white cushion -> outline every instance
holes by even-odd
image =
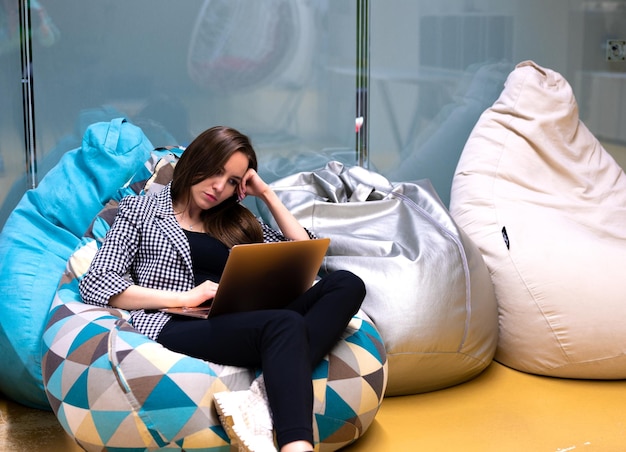
[[[626,235],[626,175],[579,118],[577,103],[570,85],[560,74],[528,61],[518,65],[508,78],[501,96],[480,118],[467,142],[453,179],[450,211],[457,224],[467,232],[481,250],[495,286],[499,312],[499,342],[495,359],[506,365],[527,372],[553,376],[579,378],[626,378]]]

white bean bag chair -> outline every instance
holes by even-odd
[[[495,359],[508,366],[525,372],[558,377],[601,379],[626,379],[626,288],[626,177],[620,167],[579,119],[577,103],[570,85],[560,74],[527,60],[518,65],[509,76],[500,97],[481,117],[468,140],[454,176],[450,209],[453,217],[480,248],[494,283],[499,311],[499,340]]]

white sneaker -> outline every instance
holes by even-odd
[[[214,394],[216,409],[223,427],[231,440],[231,444],[237,446],[240,452],[277,452],[274,441],[272,420],[263,382],[256,379],[249,390],[227,392],[222,392]]]

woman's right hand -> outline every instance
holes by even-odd
[[[208,280],[195,287],[187,292],[188,300],[186,300],[185,307],[196,307],[209,300],[212,300],[215,296],[219,284],[209,280]]]

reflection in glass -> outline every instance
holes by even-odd
[[[32,97],[30,62],[31,41],[40,46],[52,46],[58,38],[58,30],[43,6],[37,1],[24,2],[7,0],[0,3],[0,92],[2,96],[2,106],[0,110],[0,171],[0,229],[4,224],[6,219],[25,191],[33,186],[35,170],[34,165],[34,138],[24,126],[25,121],[24,98],[28,100],[27,107],[32,105],[32,100],[25,97],[23,93]],[[26,136],[30,140],[26,144]],[[29,29],[30,33],[22,32]]]
[[[260,154],[260,171],[270,181],[295,172],[317,169],[333,158],[349,165],[361,163],[395,181],[429,178],[447,205],[452,176],[464,144],[480,114],[495,101],[511,68],[527,58],[563,74],[575,90],[582,119],[625,166],[626,63],[606,61],[607,39],[626,39],[626,0],[542,0],[390,0],[370,2],[363,0],[189,0],[178,2],[155,0],[71,2],[66,0],[30,1],[33,25],[33,65],[38,177],[39,181],[66,151],[78,147],[88,124],[123,116],[141,127],[154,145],[186,145],[196,134],[217,123],[236,127],[250,135]],[[0,2],[0,82],[2,86],[0,161],[1,206],[0,225],[27,187],[20,83],[21,73],[15,13],[19,0]],[[366,4],[368,37],[367,158],[359,163],[355,140],[357,66],[358,6]]]
[[[65,1],[49,5],[50,13],[57,15],[64,38],[55,48],[35,51],[39,137],[48,153],[68,134],[78,139],[87,121],[121,114],[142,127],[155,146],[188,143],[196,134],[215,124],[228,124],[249,134],[261,153],[261,158],[273,156],[292,159],[309,152],[320,153],[326,149],[343,150],[353,148],[354,80],[337,80],[326,68],[330,60],[354,61],[354,9],[349,1],[323,2],[276,0],[253,2],[242,0],[193,0],[178,3],[174,11],[169,1],[140,0],[129,4],[106,0],[68,5]]]
[[[594,133],[619,157],[626,161],[624,122],[626,115],[626,64],[611,63],[606,60],[606,39],[623,39],[626,35],[626,0],[587,1],[553,0],[549,2],[520,0],[443,0],[391,1],[373,2],[371,20],[370,151],[372,165],[393,181],[430,178],[444,203],[448,204],[451,181],[464,145],[481,113],[497,99],[508,74],[518,62],[530,60],[561,73],[574,88],[580,108],[580,116]]]
[[[54,39],[33,41],[33,62],[38,181],[69,150],[80,146],[83,133],[91,123],[123,116],[142,128],[154,146],[185,145],[197,134],[212,125],[227,124],[248,133],[259,152],[261,172],[270,181],[302,169],[315,169],[332,159],[355,165],[354,136],[354,78],[341,77],[328,69],[331,64],[355,65],[355,7],[351,1],[270,0],[261,2],[242,0],[190,0],[174,4],[164,0],[138,0],[131,2],[101,0],[96,2],[42,1]],[[9,212],[19,199],[18,195],[3,204]],[[2,75],[19,81],[19,74],[10,74],[2,67]],[[21,132],[15,124],[11,130]]]

